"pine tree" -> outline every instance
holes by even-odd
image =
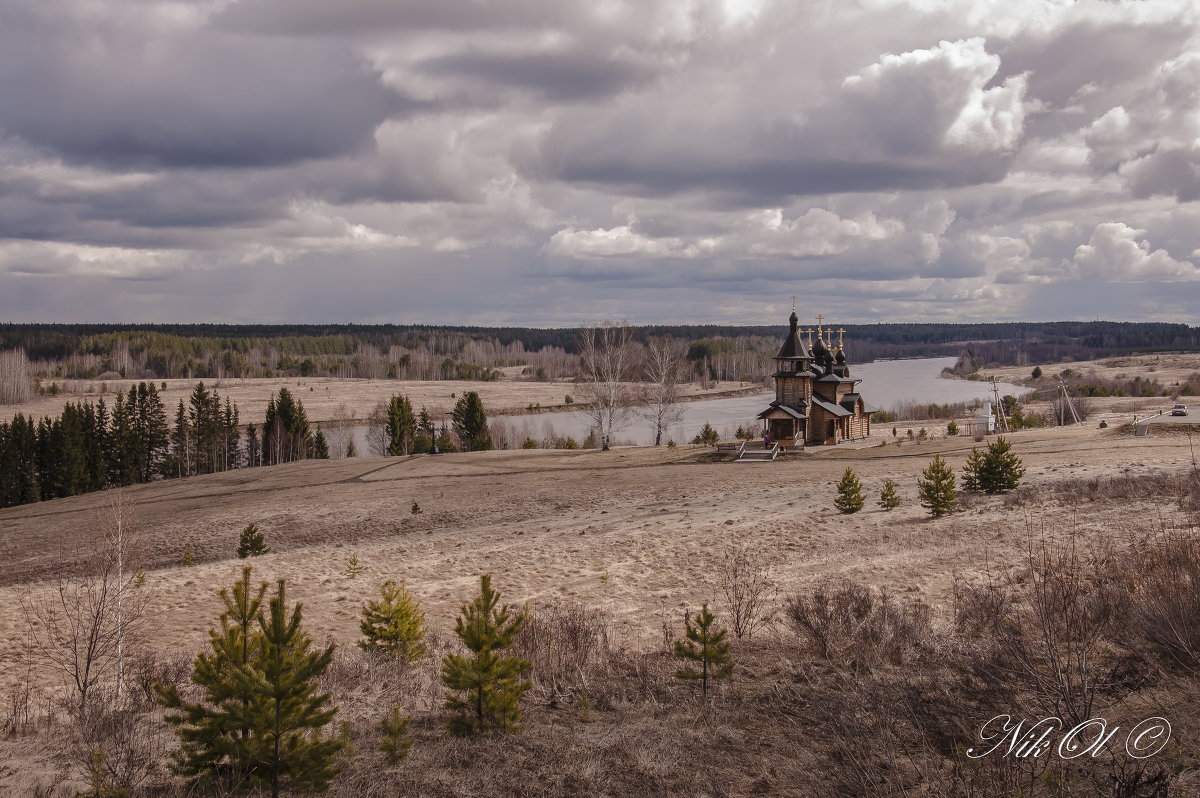
[[[999,437],[988,446],[987,452],[983,455],[978,474],[979,488],[990,494],[1012,490],[1018,487],[1025,471],[1022,461],[1011,449],[1011,444],[1003,437]]]
[[[880,493],[878,504],[885,510],[889,511],[899,506],[901,502],[900,498],[896,490],[896,483],[889,479],[884,481],[884,485]]]
[[[963,490],[976,491],[982,489],[980,480],[984,465],[984,455],[978,447],[973,447],[962,469],[961,482]]]
[[[253,769],[253,726],[247,721],[238,719],[250,704],[250,697],[233,674],[250,667],[260,658],[262,642],[256,629],[268,584],[263,581],[255,591],[251,582],[251,567],[243,567],[241,579],[230,588],[219,591],[225,609],[219,616],[220,629],[210,629],[211,653],[201,653],[196,658],[191,681],[203,690],[202,703],[185,702],[175,685],[156,688],[159,703],[172,712],[165,719],[175,727],[181,742],[174,770],[195,783],[229,787],[242,783]]]
[[[401,715],[398,707],[392,707],[388,715],[380,721],[379,727],[381,738],[378,748],[390,764],[394,764],[406,758],[414,743],[413,739],[406,734],[410,719]]]
[[[730,643],[726,641],[727,631],[716,626],[715,617],[705,603],[693,622],[690,614],[685,615],[685,639],[674,641],[674,653],[676,657],[700,663],[700,671],[686,665],[677,671],[677,678],[689,680],[701,680],[702,692],[707,699],[710,679],[728,678],[732,674],[734,666],[730,650]]]
[[[466,391],[458,401],[452,413],[453,424],[455,433],[462,442],[465,451],[480,451],[493,449],[493,444],[482,400],[476,391]]]
[[[288,612],[285,580],[279,580],[266,614],[259,615],[258,654],[248,666],[237,668],[231,673],[238,694],[249,697],[245,704],[232,707],[230,722],[234,728],[249,728],[254,781],[271,787],[272,798],[278,798],[282,786],[304,790],[323,792],[340,768],[339,755],[347,743],[341,737],[323,737],[322,731],[332,720],[337,710],[328,706],[330,694],[319,692],[318,680],[333,659],[334,644],[319,651],[310,651],[311,640],[301,627],[302,605],[298,603]]]
[[[845,514],[850,514],[860,511],[865,506],[865,500],[862,494],[862,484],[852,469],[847,468],[837,486],[837,496],[834,502],[836,509]]]
[[[241,533],[237,552],[238,558],[245,559],[252,556],[259,556],[270,552],[270,547],[265,545],[265,534],[252,522],[245,527]]]
[[[347,445],[345,456],[346,458],[350,458],[357,457],[357,450],[354,441],[350,440]]]
[[[918,479],[918,493],[922,506],[928,509],[934,517],[940,517],[953,511],[957,505],[957,494],[954,473],[939,454],[933,458],[929,465],[922,473],[922,477]]]
[[[363,607],[360,628],[365,639],[358,644],[363,650],[383,652],[409,662],[419,659],[425,652],[424,638],[426,633],[424,615],[416,601],[403,585],[389,580],[381,587],[379,600],[370,601]]]
[[[500,730],[516,728],[519,721],[519,699],[532,685],[521,677],[531,664],[521,658],[500,653],[511,647],[527,620],[525,611],[515,611],[508,605],[498,606],[500,594],[492,590],[490,573],[481,576],[481,594],[475,600],[462,606],[456,624],[455,632],[471,655],[445,655],[442,664],[442,681],[449,689],[458,692],[447,699],[446,707],[460,714],[449,723],[451,731],[457,734],[479,733],[491,729]]]

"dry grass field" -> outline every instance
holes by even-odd
[[[479,574],[490,572],[507,600],[545,608],[572,601],[602,611],[607,619],[607,646],[628,653],[662,651],[665,623],[679,635],[682,611],[708,601],[723,606],[718,574],[725,546],[749,543],[771,562],[781,596],[810,590],[829,577],[847,577],[905,599],[920,597],[933,608],[934,628],[952,625],[955,583],[1006,571],[1023,560],[1032,542],[1076,542],[1092,551],[1118,551],[1158,531],[1190,529],[1196,518],[1176,496],[1178,481],[1194,471],[1200,443],[1183,432],[1140,439],[1116,429],[1125,416],[1112,415],[1109,430],[1096,427],[1101,415],[1078,427],[1023,431],[1009,436],[1026,466],[1025,486],[1015,494],[969,497],[962,511],[934,520],[917,504],[916,476],[938,452],[957,470],[974,442],[960,437],[894,444],[890,427],[878,428],[872,441],[759,464],[718,463],[708,449],[640,447],[598,451],[512,451],[303,462],[126,488],[139,528],[134,567],[143,569],[150,617],[144,650],[162,662],[187,660],[204,645],[219,608],[217,589],[232,582],[244,562],[234,556],[239,531],[251,521],[264,531],[272,551],[251,561],[257,578],[288,580],[290,598],[303,601],[306,626],[315,639],[338,642],[346,655],[334,680],[349,717],[368,736],[372,701],[404,703],[417,720],[418,745],[410,762],[390,772],[370,764],[371,743],[363,743],[367,764],[352,770],[337,794],[541,795],[596,794],[810,794],[798,774],[813,765],[788,742],[804,733],[784,718],[765,726],[759,701],[774,701],[761,690],[796,691],[795,679],[781,677],[803,659],[780,626],[741,648],[748,688],[720,699],[737,722],[717,719],[672,681],[669,657],[628,665],[640,679],[659,679],[635,712],[575,707],[568,716],[532,701],[528,728],[511,751],[498,740],[476,743],[447,739],[441,728],[434,660],[411,674],[403,699],[366,690],[370,667],[355,656],[359,609],[385,579],[403,580],[421,602],[440,651],[450,636],[457,608],[477,591]],[[21,595],[62,574],[90,548],[110,496],[102,493],[0,510],[0,695],[11,695],[24,676],[18,664],[24,633]],[[0,795],[72,795],[84,786],[77,764],[55,747],[53,726],[0,740]],[[833,509],[834,482],[851,466],[864,482],[867,508],[852,516]],[[895,479],[904,503],[889,513],[874,505],[881,484]],[[421,384],[431,405],[438,392],[490,386]],[[707,746],[709,763],[689,770],[687,749]],[[541,766],[541,781],[524,789],[515,774]],[[866,787],[837,794],[910,794]],[[562,392],[565,387],[528,382],[521,389]],[[179,564],[185,545],[196,552],[193,566]],[[355,576],[346,571],[352,555],[366,568]],[[372,383],[370,390],[395,391],[395,383]]]
[[[258,378],[205,380],[205,385],[238,406],[242,423],[260,423],[269,400],[285,386],[303,403],[310,421],[319,423],[367,418],[379,403],[386,403],[393,394],[407,395],[416,410],[425,407],[436,420],[448,417],[457,400],[466,390],[479,392],[489,415],[510,415],[524,413],[530,405],[538,405],[545,410],[569,410],[564,398],[571,394],[576,402],[582,401],[580,387],[572,381],[562,380],[540,382],[515,379],[521,368],[503,368],[504,378],[490,382],[454,381],[408,381],[326,378]],[[62,393],[39,396],[22,405],[0,405],[0,421],[7,421],[19,413],[37,418],[59,414],[66,402],[105,400],[111,405],[117,391],[125,392],[138,380],[58,380]],[[680,386],[684,399],[717,397],[762,389],[760,385],[747,383],[721,383],[704,391],[695,382]],[[186,403],[198,380],[165,380],[167,388],[159,393],[170,415],[181,399]]]

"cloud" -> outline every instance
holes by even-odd
[[[1132,228],[1120,222],[1111,222],[1097,225],[1088,243],[1078,246],[1072,260],[1075,275],[1082,279],[1099,280],[1110,282],[1170,282],[1200,279],[1200,268],[1188,261],[1175,260],[1163,249],[1152,250],[1149,242],[1144,239],[1146,231]]]
[[[69,318],[99,314],[106,318],[421,320],[432,322],[570,323],[607,314],[644,320],[757,321],[781,296],[799,292],[848,321],[1154,314],[1186,315],[1200,244],[1200,18],[1191,0],[1012,0],[863,0],[853,3],[770,0],[654,0],[581,4],[460,0],[238,0],[10,0],[0,13],[0,318]]]

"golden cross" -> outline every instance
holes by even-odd
[[[819,339],[823,340],[823,334],[822,323],[825,318],[822,313],[817,315],[818,325],[817,331]]]
[[[837,331],[839,335],[839,350],[843,348],[843,338],[845,331],[843,328],[839,328]]]
[[[797,308],[797,297],[796,295],[792,295],[792,311],[795,312]]]
[[[810,348],[813,342],[812,335],[814,331],[812,328],[808,328],[808,329],[801,331],[808,334],[808,344]]]

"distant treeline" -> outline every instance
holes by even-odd
[[[23,349],[35,377],[92,379],[106,375],[141,379],[297,376],[425,380],[491,380],[499,377],[499,369],[517,366],[528,379],[572,378],[578,372],[577,329],[446,327],[419,325],[208,325],[0,324],[0,351]],[[1182,324],[1098,322],[832,325],[834,340],[843,336],[851,363],[886,358],[958,355],[968,348],[982,366],[1050,363],[1144,352],[1200,349],[1200,328]],[[770,373],[770,359],[786,332],[785,326],[715,325],[649,325],[631,328],[635,341],[669,335],[686,347],[696,379],[758,380]]]
[[[186,404],[180,400],[172,423],[153,383],[143,382],[130,387],[127,396],[119,393],[110,408],[104,401],[67,403],[60,415],[36,420],[19,413],[11,422],[0,422],[0,508],[163,479],[330,456],[322,431],[312,432],[302,404],[284,388],[269,403],[263,425],[240,427],[237,406],[198,383]]]

